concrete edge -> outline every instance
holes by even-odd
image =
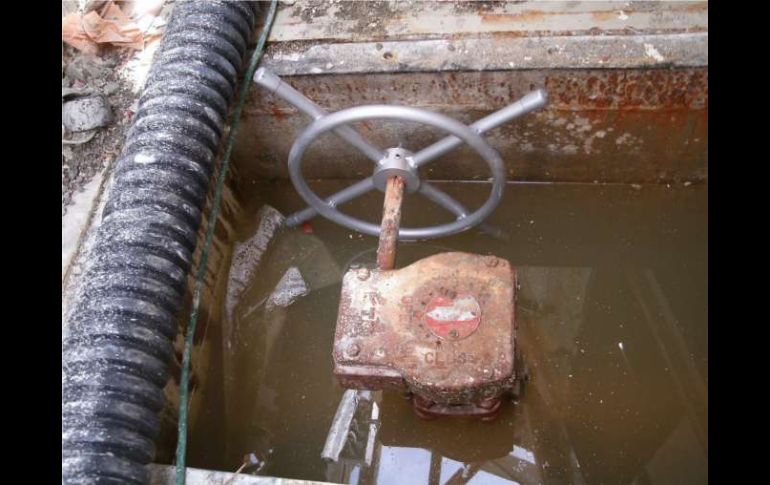
[[[421,40],[411,41],[325,43],[308,45],[285,43],[277,44],[268,49],[263,65],[277,74],[286,76],[316,74],[423,72],[429,71],[559,69],[693,67],[708,67],[708,33],[687,33],[681,34],[615,36],[576,36]]]

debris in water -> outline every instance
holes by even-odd
[[[265,465],[266,457],[260,458],[254,451],[244,456],[243,462],[245,471],[254,474],[258,473]],[[272,453],[271,449],[266,451],[268,455]]]
[[[325,460],[338,461],[341,452],[349,437],[351,424],[358,405],[358,396],[359,392],[366,393],[370,391],[359,391],[351,389],[347,389],[344,393],[338,407],[328,434],[326,440],[321,456]]]
[[[266,310],[270,311],[276,307],[288,307],[299,298],[308,294],[310,291],[299,270],[295,267],[290,267],[282,277],[275,289],[266,302]]]
[[[239,298],[248,285],[259,266],[261,259],[275,235],[279,227],[283,225],[285,218],[281,213],[272,207],[264,205],[257,214],[259,225],[254,235],[246,241],[235,243],[229,277],[225,306],[227,317],[231,318],[234,309]]]

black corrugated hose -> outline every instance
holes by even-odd
[[[177,332],[177,316],[183,298],[213,164],[257,12],[256,2],[222,1],[177,1],[143,92],[135,118],[115,170],[113,185],[87,263],[62,340],[62,482],[67,484],[104,483],[148,483],[147,464],[152,461],[160,424],[158,414],[164,403],[163,389],[168,378],[168,366],[173,354],[172,341]]]

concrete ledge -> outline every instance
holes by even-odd
[[[523,36],[543,37],[581,35],[637,35],[704,32],[708,30],[708,1],[653,1],[635,2],[605,1],[404,1],[296,0],[290,5],[280,4],[274,27],[268,40],[270,44],[296,41],[313,42],[375,42],[385,40],[399,40]]]
[[[708,33],[703,33],[682,34],[615,36],[578,36],[465,39],[457,40],[447,39],[319,44],[277,44],[269,49],[263,65],[280,75],[290,76],[308,74],[376,73],[553,69],[700,67],[708,66]]]

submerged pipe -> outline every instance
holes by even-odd
[[[148,483],[149,477],[146,466],[154,457],[154,442],[161,426],[158,415],[164,404],[163,390],[168,378],[168,365],[173,355],[172,341],[177,333],[177,317],[185,291],[209,180],[241,65],[258,12],[255,2],[222,1],[177,1],[140,101],[139,107],[114,172],[114,183],[86,265],[86,270],[63,332],[62,351],[62,483]]]

